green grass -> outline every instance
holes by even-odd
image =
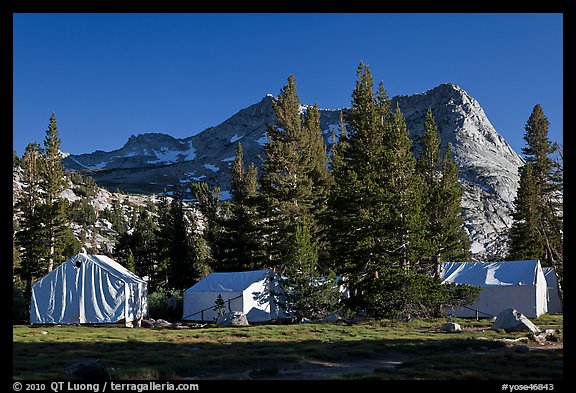
[[[223,370],[251,371],[256,370],[277,370],[300,361],[348,361],[399,357],[403,362],[397,367],[344,376],[349,379],[519,379],[562,379],[563,350],[553,350],[522,352],[513,350],[516,344],[504,343],[498,339],[524,337],[526,333],[503,333],[490,330],[490,321],[484,320],[450,319],[463,327],[464,331],[457,333],[443,333],[438,328],[447,320],[436,319],[404,323],[393,321],[374,321],[351,326],[334,323],[282,325],[264,325],[234,328],[195,328],[182,330],[130,329],[117,326],[37,326],[13,325],[13,379],[67,379],[64,368],[71,363],[90,358],[98,358],[111,370],[114,379],[174,379],[190,377],[209,378],[212,373]],[[547,315],[533,321],[541,328],[562,329],[562,316]]]

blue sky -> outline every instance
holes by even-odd
[[[318,103],[321,108],[349,107],[356,78],[355,72],[360,60],[369,65],[376,82],[383,81],[389,96],[421,93],[445,82],[456,83],[479,102],[494,127],[519,154],[524,145],[524,126],[534,106],[540,103],[550,122],[549,139],[563,144],[563,15],[559,13],[486,13],[442,14],[282,13],[178,14],[129,13],[125,14],[24,13],[14,14],[13,41],[13,149],[21,156],[27,144],[34,141],[42,145],[51,112],[56,113],[63,151],[77,154],[120,149],[131,135],[147,132],[162,132],[177,138],[188,137],[220,123],[238,111],[257,102],[268,93],[277,95],[291,73],[295,75],[298,93],[303,104]]]

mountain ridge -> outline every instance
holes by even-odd
[[[426,111],[431,107],[441,138],[441,150],[450,142],[464,190],[462,204],[466,227],[471,239],[472,250],[480,258],[501,258],[505,255],[507,230],[512,222],[511,214],[519,180],[518,168],[524,161],[510,146],[491,124],[479,103],[457,84],[443,83],[422,93],[391,97],[391,105],[399,106],[406,120],[415,154],[420,150],[416,139],[423,131]],[[202,181],[221,188],[224,198],[229,197],[228,184],[237,141],[242,143],[246,165],[253,161],[259,167],[266,138],[266,127],[275,121],[273,106],[274,96],[267,94],[259,102],[242,109],[221,123],[189,137],[175,138],[163,133],[146,133],[131,136],[122,148],[109,152],[100,151],[81,155],[70,155],[62,160],[66,168],[88,172],[98,184],[111,190],[118,188],[128,192],[148,194],[179,189],[190,198],[190,183]],[[326,143],[330,143],[331,131],[339,126],[340,111],[348,108],[320,109],[320,120]]]

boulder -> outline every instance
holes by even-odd
[[[223,315],[217,319],[216,324],[217,327],[230,327],[245,326],[249,326],[249,324],[245,314],[241,312],[237,311],[233,311]]]
[[[457,332],[462,330],[461,326],[457,323],[449,322],[451,323],[446,323],[441,327],[442,331],[447,332]]]
[[[156,328],[168,328],[172,327],[172,323],[169,322],[163,319],[158,319],[153,323],[153,327]]]
[[[525,316],[520,312],[514,309],[510,308],[503,311],[496,316],[496,320],[491,327],[491,329],[496,330],[503,329],[506,333],[513,332],[528,332],[537,333],[541,330],[535,325]]]
[[[336,314],[328,314],[330,315],[326,315],[322,320],[324,322],[337,322],[343,319],[342,318],[340,315]]]
[[[106,381],[111,381],[111,376],[109,372],[99,359],[89,359],[87,360],[73,363],[66,367],[65,371],[67,375],[73,379],[85,380]]]
[[[150,328],[154,327],[155,320],[153,319],[149,319],[147,320],[143,320],[141,324],[142,327],[146,328]]]
[[[532,337],[536,342],[541,343],[541,344],[546,342],[547,341],[558,341],[558,339],[556,335],[559,331],[555,329],[545,329],[547,330],[541,332],[537,334],[532,335]]]

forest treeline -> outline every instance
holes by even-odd
[[[84,248],[91,253],[107,253],[139,276],[147,277],[149,292],[183,291],[212,271],[240,271],[270,268],[282,276],[290,294],[284,305],[302,318],[318,318],[341,307],[373,317],[408,318],[437,315],[445,305],[465,304],[479,292],[466,286],[440,285],[440,272],[442,261],[470,261],[470,243],[461,213],[463,190],[449,143],[443,150],[432,110],[428,109],[423,129],[416,140],[411,139],[400,107],[392,107],[382,81],[376,86],[368,66],[360,62],[350,108],[342,111],[339,129],[332,132],[330,149],[324,142],[317,103],[302,112],[294,75],[290,75],[273,104],[277,123],[269,126],[261,164],[244,162],[242,145],[238,140],[230,181],[230,199],[222,202],[219,188],[200,182],[190,185],[195,201],[185,201],[179,189],[168,190],[155,201],[138,207],[114,198],[111,208],[97,212],[92,203],[98,187],[90,177],[64,170],[55,113],[50,118],[43,147],[31,142],[21,159],[14,154],[14,169],[18,168],[23,187],[14,203],[13,282],[25,299],[35,281]],[[524,165],[519,168],[520,180],[509,238],[508,259],[539,259],[543,266],[554,266],[563,284],[563,172],[561,147],[547,138],[549,123],[540,105],[535,106],[525,126]],[[97,219],[105,219],[117,235],[112,249],[104,249],[98,241]],[[350,296],[342,305],[334,291],[336,281],[349,287]],[[71,203],[61,195],[70,181],[80,198]],[[71,222],[81,227],[79,235],[72,232]],[[418,144],[418,157],[412,152]]]

